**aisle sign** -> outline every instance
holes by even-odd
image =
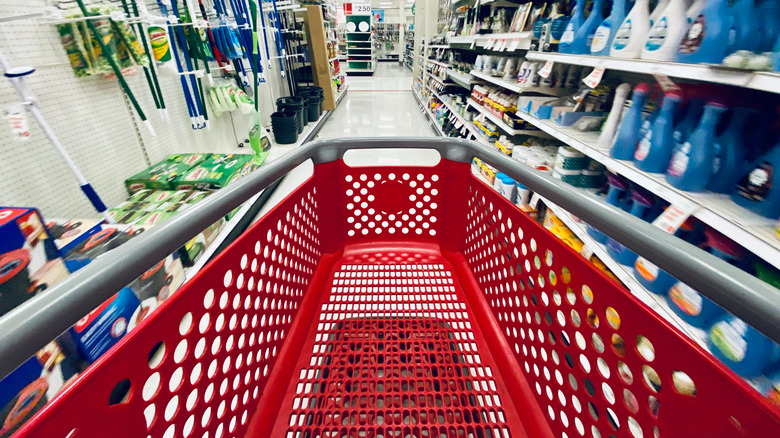
[[[371,7],[370,4],[357,3],[357,4],[348,3],[343,4],[344,15],[372,15]]]

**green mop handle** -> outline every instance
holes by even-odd
[[[157,107],[162,110],[166,108],[161,87],[154,67],[155,59],[147,38],[146,33],[143,28],[143,24],[139,22],[136,26],[138,32],[148,59],[149,61],[149,67],[144,69],[151,75],[153,83],[152,87],[154,91],[153,96],[156,96],[156,101],[160,101]],[[135,0],[131,0],[131,4],[134,17],[138,18],[139,16],[138,8]],[[126,12],[130,17],[130,13],[126,4],[126,0],[122,0],[122,3],[126,10]]]
[[[145,124],[153,136],[156,135],[152,127],[129,87],[113,57],[110,53],[94,24],[90,18],[85,6],[83,0],[76,0],[86,20],[86,23],[101,48],[102,51],[118,79],[123,90],[133,105],[140,118]]]

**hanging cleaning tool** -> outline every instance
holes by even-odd
[[[184,49],[188,68],[191,72],[195,72],[199,73],[199,60],[203,60],[205,73],[209,81],[209,85],[213,86],[214,82],[208,66],[208,54],[202,52],[203,49],[200,29],[194,27],[195,23],[185,8],[183,15],[176,9],[177,18],[184,29],[183,31],[186,41],[180,43],[186,46]],[[201,75],[196,74],[195,78],[197,89],[197,97],[200,101],[200,106],[202,118],[202,126],[209,130],[208,115]]]
[[[83,0],[76,0],[86,20],[86,23],[100,47],[106,60],[108,61],[125,93],[134,107],[139,117],[147,128],[152,136],[157,136],[151,124],[148,120],[129,87],[120,70],[112,53],[106,46],[97,29],[91,19],[89,19],[89,15],[85,6]]]
[[[45,120],[35,97],[25,80],[24,77],[34,72],[34,69],[30,67],[18,67],[14,68],[10,66],[0,51],[0,67],[21,100],[24,102],[27,109],[33,116],[45,134],[56,151],[65,163],[70,169],[83,192],[97,212],[101,214],[107,223],[115,223],[108,213],[105,205],[97,193],[78,168],[69,155],[55,134],[53,130]]]
[[[279,64],[281,71],[281,77],[285,79],[285,74],[283,62],[283,58],[286,58],[287,54],[283,46],[283,36],[281,30],[281,24],[280,24],[277,6],[275,0],[270,0],[273,5],[273,12],[269,12],[269,20],[271,20],[274,27],[276,31],[274,35],[274,40],[276,44],[277,52],[279,55]]]
[[[197,110],[192,98],[192,94],[184,74],[181,62],[176,51],[176,47],[175,43],[172,39],[173,32],[171,26],[171,21],[168,10],[161,0],[157,1],[161,12],[166,18],[167,28],[167,32],[161,28],[156,28],[153,30],[150,26],[150,34],[153,46],[156,40],[158,45],[155,49],[155,57],[159,60],[166,60],[174,59],[185,99],[191,123],[192,129],[198,129],[197,116]]]
[[[155,59],[152,47],[149,43],[146,33],[140,20],[136,25],[137,31],[147,57],[149,65],[144,67],[145,74],[148,82],[151,77],[151,82],[150,87],[158,109],[159,109],[164,120],[169,120],[169,116],[165,104],[162,91],[159,82],[155,66]],[[130,9],[127,4],[127,0],[122,0],[122,5],[129,17],[139,18],[139,11],[136,0],[130,0],[130,6],[132,9],[132,16],[130,13]]]
[[[266,136],[262,124],[262,119],[259,108],[258,80],[256,78],[253,89],[254,105],[254,111],[252,112],[249,135],[250,145],[255,154],[254,160],[256,165],[261,165],[268,155],[270,147],[270,141]],[[252,14],[252,50],[254,53],[254,60],[255,64],[254,69],[255,73],[261,71],[260,62],[261,55],[259,50],[258,31],[258,20],[262,12],[260,5],[254,0],[250,0],[249,6]]]

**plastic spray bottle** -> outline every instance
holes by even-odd
[[[583,0],[578,0],[575,5],[571,17],[561,38],[558,47],[558,51],[561,53],[571,53],[571,47],[577,32],[585,21]]]
[[[590,49],[591,55],[608,56],[610,52],[612,43],[616,33],[626,16],[625,7],[625,0],[614,0],[610,14],[599,26],[596,31]]]
[[[678,189],[695,192],[703,191],[708,184],[712,175],[713,162],[715,157],[713,141],[718,123],[726,108],[721,102],[711,101],[705,105],[703,114],[700,122],[687,141],[679,148],[675,147],[667,172],[666,179],[670,184]]]
[[[639,139],[638,135],[639,129],[642,123],[642,117],[644,109],[649,93],[649,86],[644,83],[640,83],[634,89],[630,108],[626,112],[623,117],[616,135],[614,137],[610,151],[610,155],[616,159],[627,160],[633,157],[636,146]]]
[[[586,54],[590,53],[590,47],[597,29],[603,20],[603,0],[594,0],[590,14],[574,35],[574,39],[569,48],[568,53],[577,54]]]
[[[718,64],[722,62],[727,53],[729,45],[729,28],[730,12],[728,7],[727,0],[707,0],[701,10],[695,18],[682,39],[678,50],[677,61],[687,63],[711,63]]]
[[[688,27],[688,23],[685,17],[686,11],[686,5],[685,0],[670,0],[658,19],[653,24],[650,30],[640,57],[643,59],[662,61],[671,61],[675,59],[680,42]]]
[[[632,8],[617,31],[611,46],[610,56],[621,58],[631,59],[639,57],[643,48],[650,28],[649,21],[649,0],[637,0]]]
[[[667,169],[674,147],[673,135],[675,118],[683,97],[681,92],[673,89],[664,96],[660,112],[645,136],[640,140],[634,156],[634,160],[638,168],[647,172],[656,173],[662,173]]]

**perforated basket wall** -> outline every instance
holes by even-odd
[[[778,416],[754,391],[623,289],[607,278],[582,258],[480,181],[473,180],[468,195],[468,216],[465,256],[506,339],[556,437],[757,437],[780,436]]]
[[[321,256],[318,190],[311,181],[302,186],[205,269],[83,375],[81,380],[63,393],[20,431],[18,436],[41,437],[200,437],[243,436],[274,366]]]

